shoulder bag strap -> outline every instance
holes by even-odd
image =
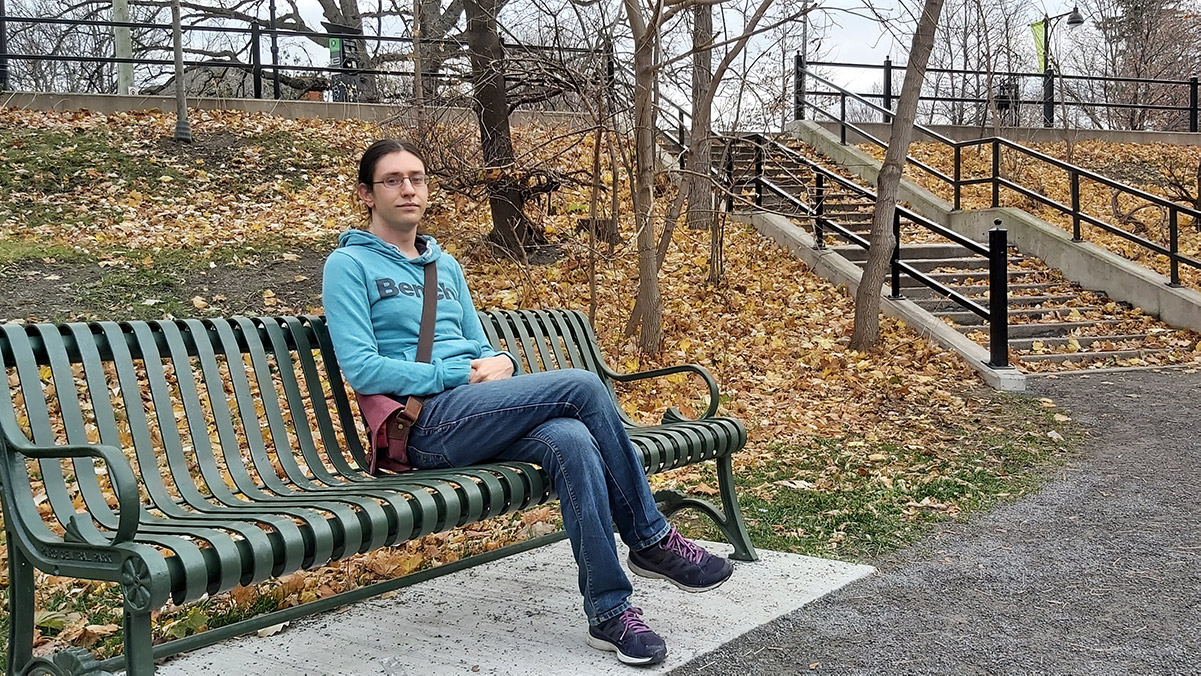
[[[432,261],[424,265],[424,301],[416,357],[417,362],[427,363],[431,359],[434,328],[436,321],[436,310],[438,290],[436,263]]]
[[[419,333],[416,361],[420,363],[429,363],[432,353],[433,336],[436,320],[436,309],[438,290],[436,263],[430,262],[424,265],[423,309]],[[396,417],[396,424],[390,434],[394,439],[407,439],[409,427],[418,420],[423,404],[423,398],[409,395],[403,408]]]

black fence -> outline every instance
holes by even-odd
[[[1034,150],[1008,139],[995,137],[956,141],[918,123],[916,140],[938,143],[953,153],[953,172],[951,176],[913,157],[906,158],[908,164],[951,186],[953,193],[953,209],[960,209],[963,188],[984,185],[991,189],[991,205],[998,208],[1003,188],[1072,218],[1072,241],[1085,241],[1083,225],[1091,226],[1121,238],[1150,253],[1165,257],[1168,263],[1168,285],[1175,287],[1181,286],[1180,265],[1201,271],[1201,260],[1180,253],[1179,230],[1182,217],[1189,219],[1196,228],[1201,222],[1201,211],[1180,204]],[[1081,208],[1081,184],[1089,182],[1138,201],[1142,205],[1160,210],[1167,217],[1167,242],[1156,241],[1084,212]],[[885,142],[869,133],[847,118],[847,101],[853,101],[872,110],[883,119],[891,115],[891,111],[820,76],[805,71],[805,77],[812,79],[836,93],[840,101],[838,114],[819,106],[804,106],[815,115],[838,123],[841,144],[847,144],[848,130],[880,147],[888,147]],[[1027,167],[1038,166],[1066,173],[1070,187],[1070,204],[1062,203],[1004,173],[1001,166],[1003,152],[1012,154],[1015,164]],[[991,171],[989,176],[970,178],[963,177],[962,149],[983,146],[991,150]]]
[[[182,26],[186,72],[191,73],[189,94],[257,98],[298,98],[311,91],[336,101],[384,102],[411,99],[418,74],[413,71],[412,38],[365,34],[354,27],[326,24],[327,32],[283,29],[270,20],[247,22],[222,18],[214,24],[193,23]],[[90,85],[62,86],[52,82],[34,90],[61,93],[114,93],[116,64],[129,64],[138,71],[142,81],[141,94],[173,89],[167,85],[173,75],[171,24],[6,15],[0,0],[0,91],[12,91],[14,81],[40,67],[44,70],[71,67],[90,70]],[[532,45],[502,42],[507,59],[535,64],[510,79],[510,87],[566,93],[584,87],[612,56],[606,51],[574,47]],[[141,32],[155,48],[143,48],[131,58],[114,58],[110,46],[105,54],[87,53],[63,54],[59,48],[42,53],[14,51],[10,38],[35,25],[60,30],[91,30],[95,35],[112,35],[118,27]],[[423,67],[420,77],[427,99],[463,99],[470,95],[469,49],[464,41],[422,39],[421,48],[436,56],[434,67]],[[327,64],[301,62],[321,60],[314,52],[324,49],[329,55]],[[200,45],[218,39],[221,47],[207,50]],[[208,79],[198,84],[195,73],[208,73]],[[280,43],[287,43],[289,54],[281,56]],[[205,56],[204,51],[220,52],[222,57]]]
[[[1083,76],[1058,73],[1050,68],[1044,72],[992,71],[929,68],[923,86],[919,119],[927,124],[958,124],[970,126],[1047,126],[1066,125],[1075,128],[1125,129],[1198,132],[1198,76],[1183,80]],[[904,77],[905,67],[886,58],[882,64],[806,61],[799,54],[795,58],[795,119],[803,119],[805,102],[830,102],[840,94],[826,86],[807,87],[806,72],[820,72],[832,80],[835,72],[878,71],[873,77],[875,91],[854,91],[859,98],[879,104],[883,109],[892,109]],[[850,113],[889,122],[888,113],[877,113],[860,107]]]

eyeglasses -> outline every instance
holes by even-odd
[[[428,177],[424,175],[414,175],[406,177],[392,176],[380,181],[373,181],[371,185],[382,184],[387,188],[392,190],[399,189],[407,180],[413,188],[419,188],[427,185]]]

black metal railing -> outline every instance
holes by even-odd
[[[991,203],[994,208],[1000,206],[1001,189],[1006,188],[1053,209],[1072,219],[1073,242],[1084,241],[1081,225],[1088,224],[1168,259],[1169,286],[1180,287],[1180,266],[1185,265],[1201,271],[1201,261],[1180,253],[1179,222],[1182,215],[1192,219],[1194,224],[1201,223],[1201,211],[1178,204],[1169,199],[1144,191],[1108,177],[1045,154],[1008,139],[993,137],[962,141],[956,141],[922,125],[915,125],[915,130],[925,137],[949,149],[953,154],[953,172],[951,176],[913,157],[907,157],[907,163],[951,187],[953,194],[953,209],[960,210],[962,202],[962,191],[965,186],[986,185],[991,187]],[[1159,243],[1081,211],[1080,194],[1081,180],[1088,180],[1166,211],[1169,228],[1167,245]],[[1047,196],[1002,174],[1000,164],[1002,149],[1015,152],[1027,168],[1038,163],[1068,173],[1072,205],[1066,205]],[[817,106],[808,107],[838,124],[841,144],[847,144],[848,129],[878,147],[887,148],[887,143],[846,119],[846,100],[853,100],[882,114],[892,112],[810,71],[806,75],[832,88],[841,100],[838,115]],[[962,177],[962,149],[987,144],[991,149],[991,176],[967,179]]]
[[[355,78],[370,76],[410,81],[417,77],[408,58],[400,61],[410,67],[378,67],[388,64],[386,46],[413,43],[410,37],[365,34],[346,27],[326,32],[285,29],[268,20],[240,21],[222,18],[220,25],[192,23],[181,27],[185,37],[185,50],[190,50],[189,38],[210,34],[228,36],[245,41],[225,51],[246,55],[246,61],[229,58],[184,58],[185,69],[204,68],[228,68],[250,74],[252,80],[253,98],[263,98],[265,76],[271,78],[274,98],[281,98],[281,75],[291,74],[304,78]],[[162,81],[175,63],[171,58],[156,58],[143,54],[129,58],[79,54],[10,52],[10,37],[14,25],[144,30],[171,32],[171,24],[6,15],[0,7],[0,91],[10,91],[16,64],[56,63],[60,62],[111,66],[128,63],[136,67],[162,67],[163,71],[149,77]],[[315,44],[336,40],[353,47],[327,65],[281,63],[276,45],[282,39],[293,39]],[[454,72],[422,70],[422,80],[448,85],[470,82],[470,69],[467,65],[468,49],[466,43],[458,40],[428,39],[421,42],[423,46],[442,49],[449,54],[444,62],[453,67]],[[613,58],[606,51],[583,48],[534,45],[506,42],[505,49],[510,54],[543,54],[564,63],[573,58]],[[357,53],[359,43],[375,45],[377,67],[365,67],[372,59]],[[525,75],[519,82],[525,86],[537,86],[557,83],[537,76]],[[267,38],[272,46],[265,57],[260,43]]]
[[[1007,234],[998,218],[986,246],[930,220],[907,208],[897,205],[892,224],[895,243],[890,258],[890,297],[897,299],[903,298],[901,276],[905,275],[980,317],[990,326],[990,357],[988,365],[994,368],[1008,368],[1008,267]],[[870,241],[825,215],[829,187],[835,186],[860,198],[875,202],[876,194],[830,170],[763,134],[748,134],[724,139],[731,144],[748,143],[753,145],[753,168],[754,205],[762,210],[764,193],[771,193],[798,212],[813,219],[815,248],[826,249],[826,232],[832,232],[865,250],[870,250]],[[905,260],[902,245],[902,219],[912,225],[933,233],[989,260],[989,304],[982,305],[914,267]],[[767,153],[785,159],[795,166],[807,169],[814,176],[812,205],[771,181],[763,172]],[[728,150],[726,166],[728,186],[726,209],[733,212],[739,182],[735,175],[734,152]]]
[[[1195,75],[1187,79],[1162,79],[1062,74],[1050,68],[1043,72],[993,71],[947,68],[929,68],[920,101],[930,104],[926,111],[930,122],[976,126],[988,124],[995,114],[997,121],[1008,126],[1020,126],[1025,122],[1053,127],[1058,109],[1060,120],[1071,120],[1074,126],[1089,124],[1098,127],[1146,128],[1198,132],[1200,80]],[[877,92],[855,92],[860,98],[877,102],[886,110],[893,108],[896,75],[904,73],[905,64],[895,64],[887,58],[880,64],[804,60],[797,54],[795,66],[797,70],[795,99],[798,110],[809,99],[835,97],[839,92],[826,89],[807,89],[803,71],[819,68],[829,71],[858,70],[879,71]],[[1026,116],[1021,113],[1024,105],[1030,110],[1041,111],[1041,115]],[[1098,118],[1101,113],[1113,113],[1127,118],[1121,121],[1114,114],[1103,120]],[[880,122],[890,122],[889,113],[881,113]],[[1142,126],[1131,124],[1131,117],[1144,121]],[[1164,101],[1160,103],[1138,101],[1143,99]],[[1134,100],[1122,101],[1123,96]]]

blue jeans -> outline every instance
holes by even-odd
[[[420,468],[462,467],[490,460],[513,460],[537,463],[551,476],[562,505],[563,520],[579,570],[579,583],[589,623],[597,624],[618,615],[630,607],[631,584],[620,562],[612,531],[614,522],[623,541],[635,550],[653,545],[669,533],[670,527],[655,505],[642,465],[618,415],[614,401],[599,377],[588,371],[571,369],[527,374],[503,380],[460,386],[427,399],[408,441],[409,462]]]

